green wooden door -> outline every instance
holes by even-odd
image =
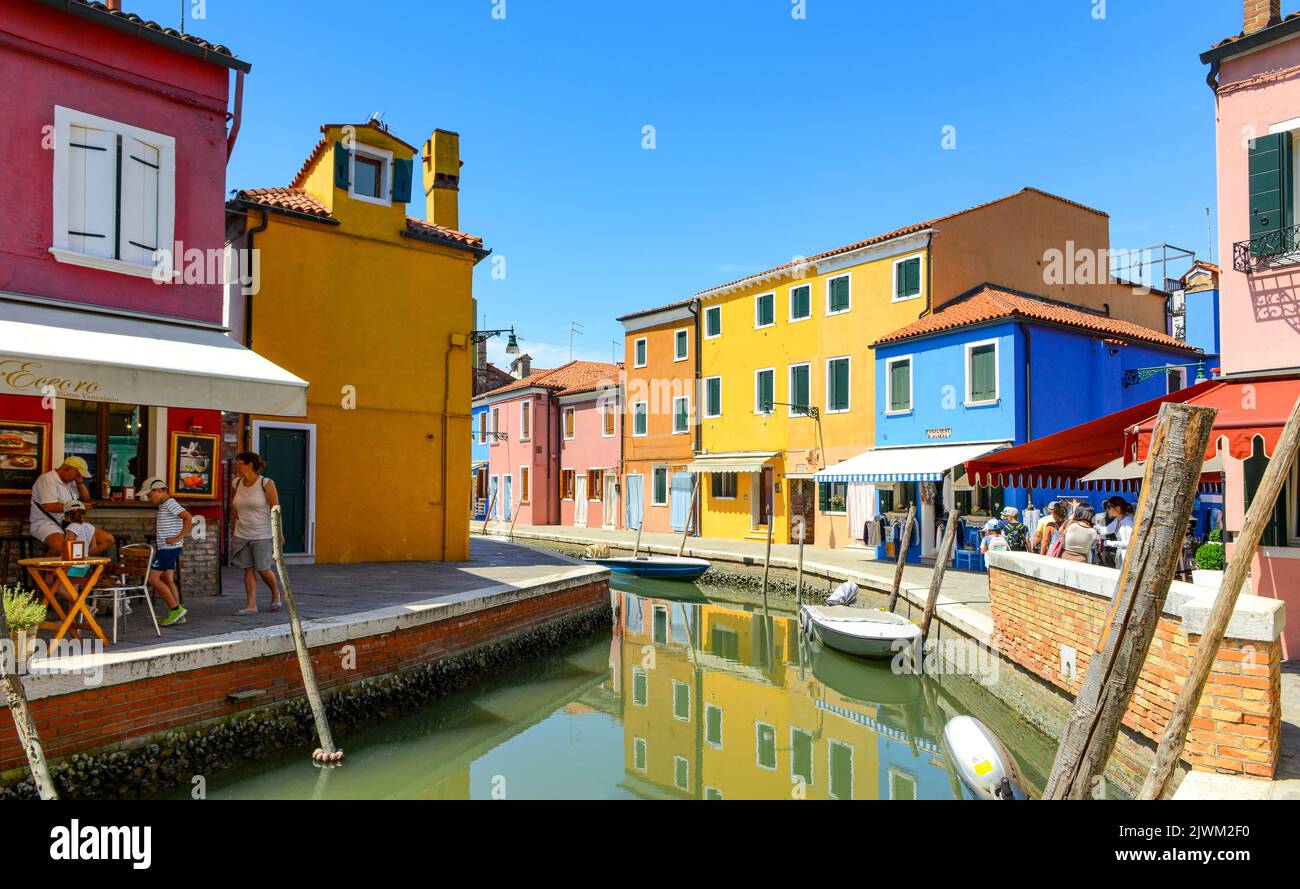
[[[262,427],[259,437],[259,452],[266,464],[264,474],[275,482],[281,506],[286,553],[307,553],[308,451],[308,431],[300,429],[272,428]]]

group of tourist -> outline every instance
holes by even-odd
[[[1116,566],[1121,565],[1133,531],[1133,506],[1123,498],[1116,496],[1104,501],[1104,518],[1097,517],[1094,509],[1086,501],[1062,500],[1050,503],[1032,531],[1020,521],[1020,511],[1012,505],[1002,509],[1002,519],[991,519],[984,525],[979,552],[1002,551],[1025,551],[1082,563],[1104,564],[1109,560]]]
[[[231,563],[244,569],[245,607],[235,612],[238,617],[257,613],[256,585],[258,575],[272,592],[270,611],[279,611],[283,606],[272,565],[272,541],[271,508],[279,503],[274,482],[261,474],[263,464],[259,454],[244,451],[235,458],[231,505],[233,524]],[[92,505],[86,483],[92,477],[88,464],[81,456],[68,456],[59,466],[39,476],[33,486],[28,532],[45,547],[48,558],[63,558],[68,540],[81,541],[86,558],[104,557],[117,543],[112,535],[86,519]],[[158,621],[162,627],[185,622],[187,611],[176,583],[176,571],[185,541],[193,526],[193,516],[171,495],[166,480],[152,476],[143,482],[137,499],[156,505],[155,552],[146,581],[168,607],[168,614]]]

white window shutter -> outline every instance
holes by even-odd
[[[165,245],[159,245],[159,176],[161,157],[159,149],[128,136],[122,136],[121,260],[142,265],[154,265],[154,251]]]
[[[108,258],[114,258],[115,243],[116,135],[108,131],[72,125],[69,136],[68,219],[67,243],[70,249],[84,254]]]

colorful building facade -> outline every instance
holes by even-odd
[[[488,512],[491,519],[535,525],[564,525],[595,528],[622,528],[620,484],[621,432],[621,365],[597,362],[573,361],[551,370],[541,370],[478,397],[474,407],[486,410],[488,434]]]
[[[459,135],[438,129],[418,149],[371,120],[361,124],[328,124],[289,187],[240,190],[228,204],[227,238],[233,250],[259,257],[258,289],[231,287],[227,305],[233,335],[318,383],[304,419],[292,423],[250,412],[242,418],[241,445],[262,454],[284,505],[286,551],[301,559],[326,562],[468,559],[471,500],[471,398],[473,369],[471,276],[474,265],[487,254],[480,239],[459,230]],[[417,201],[423,183],[426,219],[408,216],[408,205]]]
[[[849,526],[846,511],[820,498],[813,474],[870,448],[875,440],[876,365],[866,345],[992,280],[1153,329],[1165,330],[1166,312],[1162,295],[1112,282],[1106,269],[1109,218],[1102,212],[1028,187],[1007,197],[803,259],[699,293],[701,451],[690,468],[704,475],[702,533],[713,537],[764,539],[770,513],[774,542],[790,542],[798,525],[816,545],[839,547],[861,538],[862,529]],[[1102,272],[1076,276],[1074,258],[1086,255],[1101,263]]]
[[[0,464],[0,523],[7,533],[26,536],[31,487],[37,476],[75,454],[92,469],[90,522],[127,542],[145,542],[154,536],[154,509],[131,498],[147,476],[163,477],[197,518],[201,532],[188,539],[179,569],[182,588],[197,595],[218,593],[225,477],[219,454],[222,411],[257,409],[293,417],[304,410],[307,383],[246,349],[232,347],[222,322],[223,212],[226,166],[242,111],[231,91],[232,76],[241,87],[250,66],[225,47],[173,32],[95,3],[6,2],[0,28],[0,109],[11,137],[0,160],[0,199],[8,221],[0,231],[0,432],[6,442]]]
[[[626,385],[623,422],[623,482],[626,528],[643,528],[648,532],[684,531],[687,527],[698,534],[699,497],[693,490],[693,477],[687,468],[700,447],[698,370],[700,349],[695,300],[684,300],[671,305],[624,315],[619,319],[625,327]]]

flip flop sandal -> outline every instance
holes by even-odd
[[[233,613],[233,616],[246,616],[259,613],[258,609],[255,608],[251,609],[242,609],[237,611]]]
[[[277,612],[283,609],[283,599],[278,601],[272,602],[268,610],[271,612]]]

